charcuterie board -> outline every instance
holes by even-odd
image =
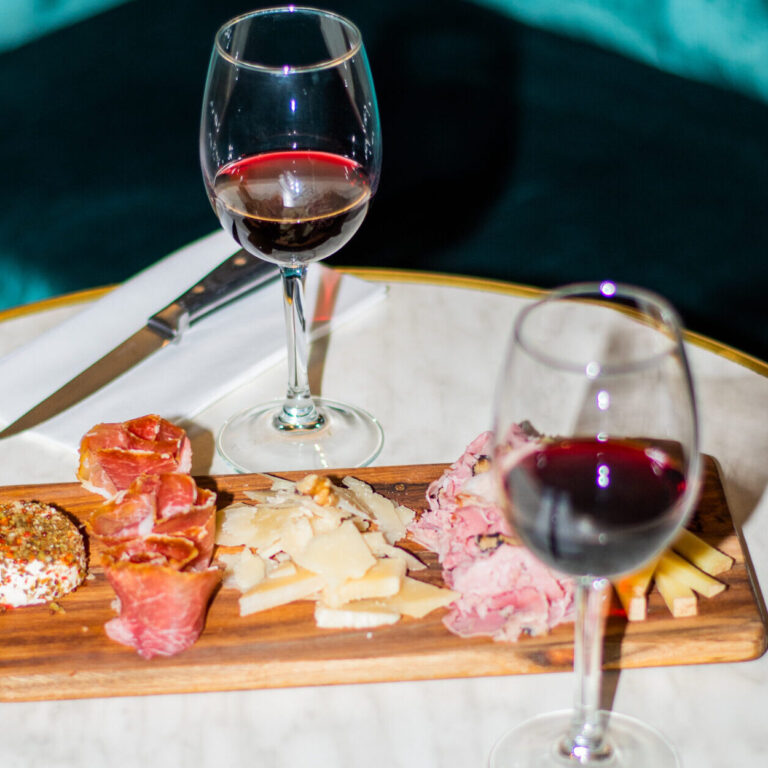
[[[462,639],[449,633],[442,624],[443,609],[418,620],[404,618],[395,625],[367,630],[333,630],[315,628],[312,603],[304,601],[243,617],[239,616],[237,590],[221,589],[212,602],[204,631],[196,645],[175,657],[144,660],[132,650],[107,639],[103,626],[114,614],[113,593],[98,564],[98,551],[91,551],[91,575],[82,587],[59,601],[56,611],[49,606],[12,609],[0,614],[0,700],[17,701],[133,695],[550,672],[571,669],[573,657],[573,624],[562,624],[546,636],[521,638],[517,643],[497,643],[485,638]],[[647,619],[628,623],[618,604],[606,623],[605,667],[620,668],[737,661],[756,658],[766,650],[766,632],[745,549],[733,525],[715,460],[706,456],[704,488],[689,528],[736,560],[732,569],[719,577],[728,587],[720,595],[701,601],[697,617],[673,618],[655,590],[650,595]],[[351,473],[393,500],[419,510],[424,507],[426,486],[440,475],[445,465],[418,465],[329,472],[333,477]],[[51,503],[81,519],[102,500],[73,483],[0,488],[0,501],[27,499]],[[244,498],[243,491],[268,487],[270,480],[257,474],[198,478],[199,484],[217,490],[220,507]],[[440,585],[441,571],[432,553],[418,552],[429,568],[414,575]],[[295,479],[305,473],[287,473],[283,476]]]

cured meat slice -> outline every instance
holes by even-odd
[[[104,558],[109,563],[124,561],[135,563],[145,563],[171,567],[177,570],[182,570],[198,557],[198,550],[194,543],[186,537],[157,534],[152,534],[148,536],[118,543],[106,550]]]
[[[195,548],[194,558],[184,563],[189,570],[201,570],[208,567],[213,553],[215,533],[215,513],[216,493],[199,487],[191,476],[172,473],[157,475],[147,475],[136,478],[131,486],[100,506],[92,515],[88,523],[91,531],[108,547],[152,535],[162,535],[188,539]]]
[[[189,473],[191,466],[191,444],[184,430],[159,416],[152,414],[121,423],[105,423],[96,425],[82,438],[80,446],[80,459],[77,476],[85,488],[108,498],[129,487],[136,478],[143,474],[178,473]]]
[[[85,487],[108,499],[91,515],[88,525],[93,536],[103,547],[102,555],[106,576],[116,593],[119,615],[105,624],[108,637],[133,648],[144,658],[176,654],[190,647],[202,632],[209,602],[224,573],[219,567],[210,567],[214,544],[216,513],[216,493],[199,487],[190,474],[192,446],[184,430],[153,414],[121,423],[106,423],[95,426],[81,440],[78,477]]]
[[[103,504],[93,512],[88,521],[88,526],[92,534],[108,544],[132,539],[148,535],[153,529],[155,522],[155,507],[152,497],[144,494],[129,494],[125,492],[121,492],[113,499]]]
[[[498,503],[498,494],[491,469],[492,435],[486,431],[472,441],[460,458],[427,489],[429,507],[409,528],[410,533],[419,543],[438,554],[446,584],[462,596],[451,605],[444,619],[447,629],[461,636],[490,635],[496,640],[515,641],[522,633],[543,634],[561,622],[573,619],[575,586],[571,578],[554,572],[535,558],[516,538]],[[516,425],[509,433],[505,461],[513,461],[535,449],[538,443],[536,436],[527,425]]]
[[[117,561],[106,565],[106,575],[118,598],[120,605],[120,615],[105,624],[105,631],[112,640],[135,649],[142,657],[149,659],[155,656],[170,656],[187,649],[195,643],[202,631],[209,602],[221,579],[221,571],[216,567],[194,572],[177,570],[170,566],[159,566],[155,564]]]

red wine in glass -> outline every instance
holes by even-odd
[[[323,259],[340,249],[355,234],[365,217],[371,194],[368,179],[361,166],[351,159],[330,153],[308,150],[291,150],[265,153],[251,156],[224,166],[214,178],[213,192],[220,221],[242,247],[265,260],[283,264],[307,263]]]
[[[586,573],[612,575],[631,570],[648,560],[663,547],[679,524],[679,515],[673,512],[685,495],[686,479],[673,458],[655,446],[651,448],[623,440],[567,439],[548,444],[528,455],[509,471],[504,481],[511,498],[510,517],[521,538],[538,557],[559,571],[579,575]]]
[[[216,442],[219,454],[238,472],[253,472],[363,466],[373,461],[383,446],[383,431],[377,419],[361,407],[311,394],[309,371],[310,332],[316,327],[305,295],[308,266],[333,255],[353,237],[363,221],[379,183],[382,156],[380,120],[372,76],[360,30],[350,20],[326,10],[291,5],[258,9],[229,20],[216,32],[204,91],[200,127],[200,160],[207,194],[223,228],[249,253],[280,266],[287,355],[287,384],[283,400],[262,402],[233,415],[221,426]],[[336,276],[324,272],[328,296],[349,295]]]
[[[511,729],[498,742],[491,753],[490,768],[557,768],[574,765],[597,768],[680,768],[674,748],[654,729],[626,715],[600,710],[603,635],[610,599],[610,578],[634,570],[660,556],[690,514],[699,488],[700,468],[696,403],[679,318],[668,302],[644,289],[606,281],[562,287],[523,307],[517,315],[499,380],[496,402],[494,463],[503,507],[515,531],[535,555],[555,569],[575,576],[574,668],[577,680],[573,711],[542,714]],[[522,446],[508,438],[525,421],[538,433],[536,439]]]

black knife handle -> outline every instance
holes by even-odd
[[[279,269],[276,265],[263,261],[241,249],[214,269],[193,287],[157,313],[148,319],[148,325],[163,337],[172,340],[179,338],[190,324],[213,311],[272,280],[279,275]]]

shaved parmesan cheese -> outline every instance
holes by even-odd
[[[369,485],[353,477],[345,477],[342,481],[361,501],[372,515],[387,540],[391,544],[405,537],[407,531],[393,502],[380,494],[375,493]]]
[[[256,507],[249,505],[236,505],[226,510],[217,543],[234,545],[234,538],[238,537],[237,543],[246,545],[259,550],[266,550],[276,545],[297,518],[307,517],[305,512],[300,505],[262,505]]]
[[[216,543],[225,546],[235,546],[242,545],[250,537],[252,520],[256,514],[258,508],[250,504],[238,503],[228,507],[223,511],[216,537]]]
[[[406,576],[403,580],[400,591],[391,597],[376,601],[380,605],[386,609],[393,610],[413,618],[421,618],[437,608],[445,607],[460,597],[460,593],[447,589],[438,587]]]
[[[402,581],[406,572],[406,563],[402,560],[386,558],[377,561],[360,579],[349,579],[335,586],[328,586],[323,590],[322,599],[325,604],[330,607],[338,607],[355,600],[393,596],[400,590]]]
[[[315,530],[310,520],[305,517],[296,517],[288,521],[280,530],[279,540],[275,543],[280,546],[280,549],[292,558],[298,553],[304,550],[315,535]]]
[[[241,616],[247,615],[272,608],[309,597],[323,588],[325,582],[319,575],[298,568],[294,574],[280,578],[271,578],[261,582],[240,597],[239,602]]]
[[[415,511],[403,505],[398,505],[395,510],[403,526],[406,528],[414,521],[415,517]]]
[[[296,564],[291,560],[289,559],[275,565],[272,569],[267,571],[267,577],[276,579],[296,574],[298,570]]]
[[[294,556],[295,562],[301,567],[323,576],[329,584],[335,585],[347,579],[361,578],[375,563],[375,559],[366,545],[360,533],[351,520],[346,520],[335,530],[315,536],[309,543],[304,550]]]
[[[378,531],[370,531],[363,534],[363,538],[373,555],[377,557],[383,557],[398,558],[404,561],[408,569],[413,571],[426,569],[427,566],[411,553],[404,549],[391,545],[386,541],[382,532]]]
[[[243,592],[252,588],[266,577],[266,562],[260,557],[252,553],[250,549],[246,547],[239,552],[232,554],[221,554],[218,559],[223,562],[225,566],[224,586],[233,587]]]
[[[227,568],[227,585],[241,590],[240,613],[245,615],[299,600],[316,600],[315,618],[318,626],[328,628],[366,628],[395,623],[403,615],[420,617],[453,601],[456,593],[407,578],[407,572],[427,568],[417,557],[394,543],[406,535],[406,527],[414,520],[415,512],[376,493],[370,485],[351,477],[345,478],[342,486],[335,486],[326,476],[308,475],[297,483],[276,480],[271,490],[245,493],[254,503],[231,505],[221,516],[217,543],[228,546],[245,546],[241,553],[217,555]]]
[[[315,608],[315,620],[318,627],[323,628],[340,629],[344,628],[355,629],[364,629],[378,626],[394,624],[400,619],[400,614],[385,609],[368,603],[368,601],[360,601],[356,603],[350,603],[340,608],[334,608],[318,603]]]

